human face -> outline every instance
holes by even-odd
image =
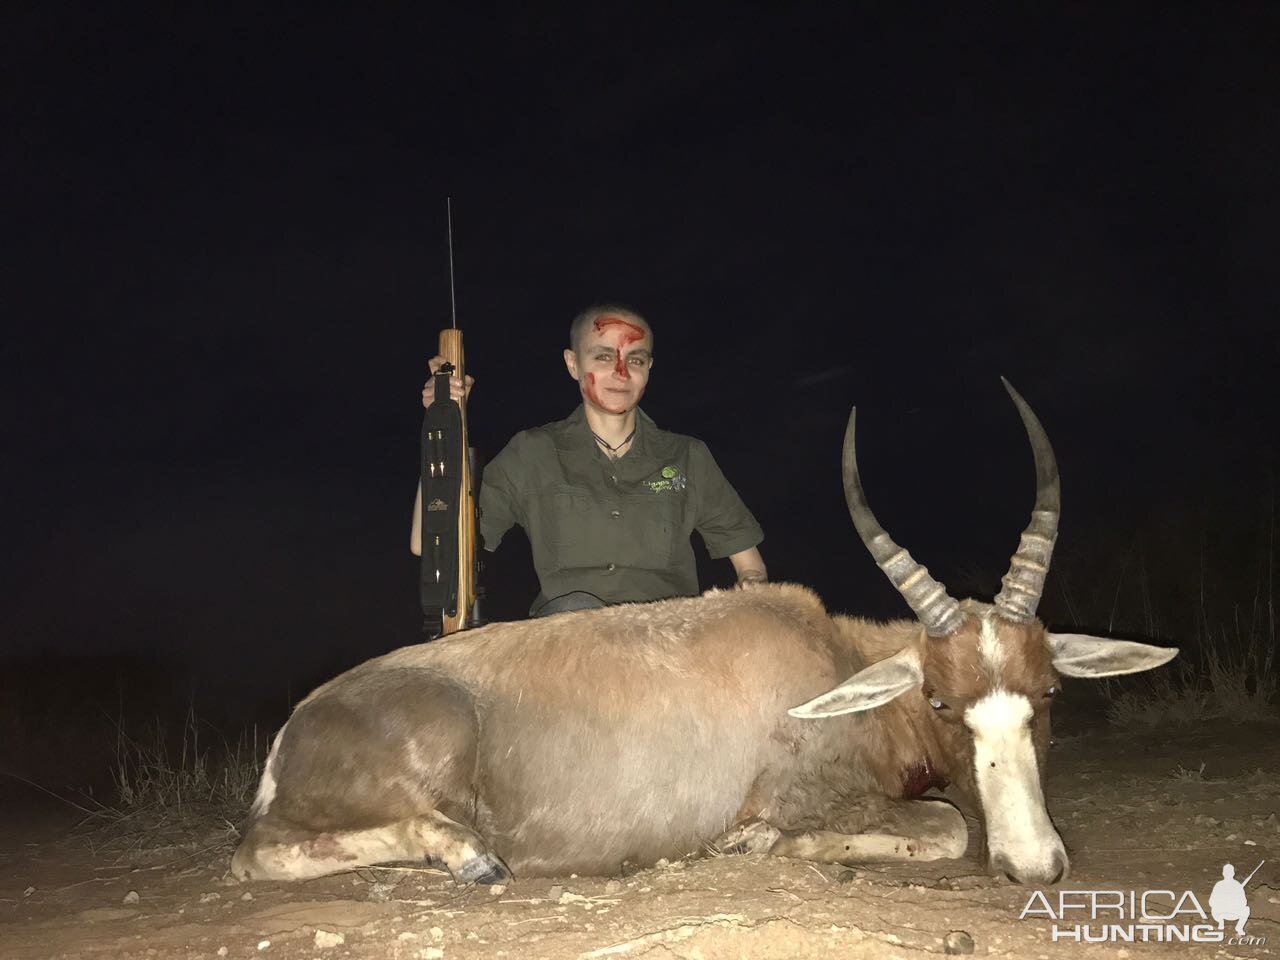
[[[576,350],[566,350],[564,356],[570,375],[579,382],[581,393],[586,403],[603,412],[618,415],[625,414],[637,406],[645,390],[652,363],[652,340],[646,326],[632,317],[622,314],[608,313],[596,318],[581,339]]]

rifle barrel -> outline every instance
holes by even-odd
[[[450,305],[451,327],[456,330],[457,326],[454,275],[454,260],[452,234],[451,198],[446,197],[447,223],[450,294]]]

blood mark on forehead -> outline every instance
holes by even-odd
[[[624,353],[627,347],[636,342],[643,340],[646,335],[644,328],[637,323],[612,315],[604,315],[594,320],[593,327],[598,334],[603,334],[613,328],[618,328],[619,334],[615,347],[617,352],[614,370],[619,377],[624,379],[628,378]]]
[[[645,332],[643,326],[615,315],[603,315],[594,320],[593,326],[597,333],[602,333],[611,327],[620,327],[625,328],[623,344],[628,344],[643,339]]]

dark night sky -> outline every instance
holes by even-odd
[[[1149,566],[1164,634],[1186,632],[1177,603],[1202,560],[1237,580],[1222,602],[1249,601],[1275,500],[1276,225],[1280,220],[1280,8],[1264,4],[1034,4],[959,13],[761,8],[671,13],[597,6],[497,14],[490,22],[416,10],[181,12],[171,8],[8,4],[0,22],[5,248],[3,283],[7,518],[0,652],[143,652],[262,685],[317,676],[417,638],[416,566],[406,550],[424,364],[449,313],[443,198],[454,197],[458,309],[478,387],[470,408],[474,442],[490,456],[518,429],[565,416],[577,398],[559,358],[569,317],[592,300],[632,303],[656,326],[657,364],[645,407],[662,426],[703,437],[764,525],[771,575],[814,585],[834,608],[892,616],[906,611],[857,544],[839,493],[839,441],[850,404],[858,403],[864,482],[885,526],[956,591],[992,592],[1032,502],[1031,455],[997,376],[1006,374],[1036,408],[1055,442],[1064,478],[1063,564],[1045,610],[1106,626],[1083,596],[1110,595],[1136,563]],[[526,546],[514,537],[488,571],[492,612],[516,617],[535,590]],[[728,581],[728,565],[706,567],[704,583]]]

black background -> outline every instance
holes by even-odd
[[[418,637],[415,560],[406,552],[425,364],[449,315],[445,197],[453,197],[458,317],[477,387],[469,408],[473,442],[490,457],[516,430],[565,416],[578,399],[560,359],[570,317],[591,301],[622,300],[649,317],[656,331],[656,364],[644,407],[661,426],[702,437],[767,531],[762,550],[773,577],[813,585],[834,609],[895,616],[906,611],[855,539],[839,489],[839,443],[850,406],[859,405],[860,459],[870,500],[888,529],[956,592],[991,596],[1026,521],[1034,490],[1030,451],[998,377],[1005,374],[1034,405],[1056,446],[1064,481],[1063,537],[1043,612],[1052,621],[1147,635],[1190,636],[1200,620],[1267,602],[1274,527],[1277,170],[1280,166],[1280,13],[1273,4],[1066,4],[947,8],[570,6],[495,12],[486,20],[421,7],[269,8],[7,4],[3,16],[4,403],[6,522],[0,653],[138,654],[183,664],[199,683],[290,690]],[[486,571],[493,616],[519,617],[536,589],[525,542],[512,536]],[[728,563],[705,563],[703,585],[729,583]]]

